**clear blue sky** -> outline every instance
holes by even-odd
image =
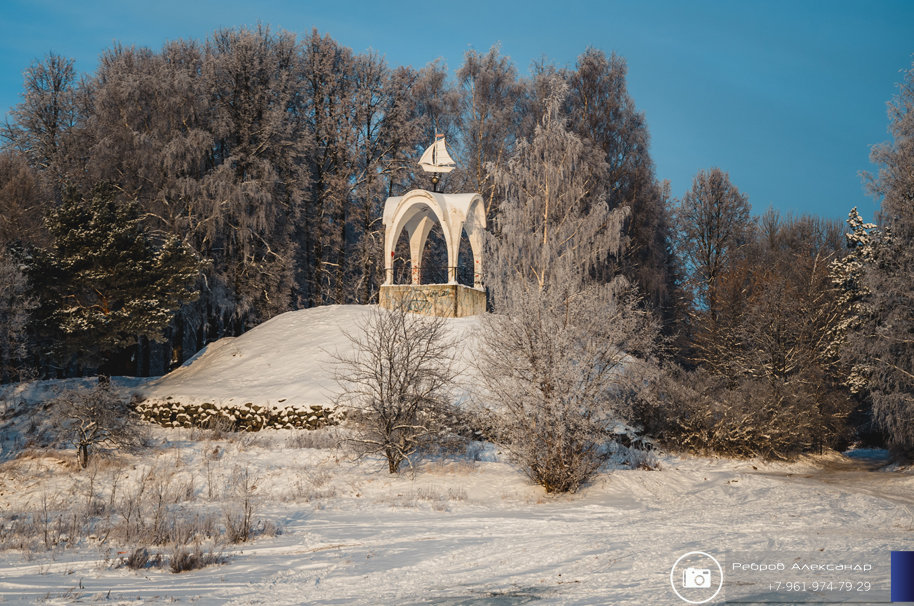
[[[658,178],[670,180],[675,197],[684,194],[698,169],[721,166],[761,213],[767,206],[843,219],[854,204],[868,218],[876,206],[862,189],[859,171],[872,169],[868,161],[869,146],[888,139],[886,105],[914,54],[914,1],[655,1],[540,1],[488,3],[475,0],[429,3],[374,0],[370,2],[269,0],[260,1],[156,0],[115,2],[59,0],[0,0],[0,117],[21,99],[22,72],[32,61],[52,51],[75,59],[79,72],[93,72],[99,53],[116,42],[158,49],[164,41],[179,38],[202,39],[217,28],[262,23],[301,34],[315,27],[358,52],[371,48],[385,56],[390,64],[421,66],[440,56],[454,72],[468,48],[484,51],[497,42],[525,74],[531,62],[544,56],[559,65],[571,65],[587,45],[622,54],[629,64],[629,91],[647,119]]]

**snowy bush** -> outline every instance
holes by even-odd
[[[248,541],[261,536],[273,536],[280,533],[275,524],[258,516],[257,477],[244,466],[214,473],[215,478],[227,487],[223,493],[208,496],[203,490],[201,503],[195,481],[198,470],[185,467],[170,457],[165,461],[137,469],[111,461],[92,460],[85,473],[74,476],[70,490],[58,484],[53,490],[26,497],[11,510],[0,512],[0,550],[15,549],[28,553],[96,546],[118,556],[109,560],[112,566],[137,570],[165,567],[177,572],[222,562],[221,546],[230,543]]]
[[[169,560],[169,568],[172,573],[178,573],[202,568],[214,564],[222,563],[226,560],[221,555],[214,552],[212,548],[206,551],[202,547],[199,543],[195,543],[189,550],[187,545],[175,545]]]
[[[801,453],[812,451],[824,444],[837,443],[846,438],[845,401],[839,394],[832,401],[828,392],[810,393],[808,384],[798,383],[783,386],[761,379],[745,378],[734,384],[725,378],[703,370],[689,372],[669,368],[667,374],[659,374],[636,394],[631,394],[631,416],[646,433],[671,448],[701,453],[712,453],[738,457],[760,457],[768,459],[789,459]],[[810,401],[817,405],[810,409]]]

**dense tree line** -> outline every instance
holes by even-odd
[[[490,232],[490,303],[516,320],[493,319],[488,354],[492,361],[526,359],[539,384],[520,386],[508,367],[487,379],[493,393],[515,394],[514,422],[550,426],[535,416],[548,409],[567,420],[587,402],[602,403],[576,426],[589,428],[583,443],[561,434],[542,435],[536,455],[584,456],[591,468],[606,454],[596,445],[607,414],[619,414],[652,435],[698,449],[778,456],[844,444],[855,438],[852,429],[870,418],[901,448],[914,445],[911,354],[912,144],[912,69],[890,109],[893,141],[872,152],[882,169],[870,182],[883,203],[878,224],[865,224],[852,212],[848,227],[810,216],[752,215],[749,199],[719,167],[701,171],[679,201],[654,174],[646,122],[627,90],[625,60],[588,48],[570,68],[538,63],[525,78],[499,48],[468,52],[452,80],[444,64],[393,68],[375,53],[357,54],[317,31],[301,37],[260,27],[220,30],[204,41],[176,40],[157,50],[117,45],[102,55],[96,73],[78,76],[71,60],[51,54],[26,69],[23,96],[0,133],[0,381],[95,372],[161,373],[218,337],[236,335],[281,312],[312,305],[374,302],[383,279],[381,210],[386,197],[431,185],[415,161],[436,133],[445,133],[459,167],[441,180],[444,191],[477,191],[484,199]],[[620,350],[635,354],[652,368],[626,396],[617,382]],[[425,272],[443,263],[438,230],[431,235]],[[539,339],[535,353],[511,338],[520,333]],[[593,390],[626,398],[626,406],[601,401]],[[505,438],[517,446],[535,444],[517,431]],[[612,327],[594,328],[594,315],[614,318]],[[571,488],[586,475],[548,480]],[[550,453],[546,442],[568,449]]]
[[[374,301],[381,281],[381,207],[387,196],[430,185],[414,162],[436,132],[445,133],[461,166],[442,183],[446,191],[478,191],[484,196],[490,218],[497,215],[494,172],[504,167],[518,139],[533,131],[539,76],[520,78],[516,66],[496,47],[485,53],[469,51],[453,80],[439,61],[419,69],[389,66],[377,54],[357,54],[315,31],[301,38],[260,27],[222,30],[202,42],[177,40],[155,50],[118,45],[102,54],[96,72],[80,78],[70,60],[53,54],[33,64],[25,73],[23,99],[2,131],[4,151],[0,159],[0,247],[19,249],[21,258],[56,245],[46,223],[66,199],[89,199],[98,187],[108,188],[116,204],[136,205],[142,235],[156,251],[177,237],[200,264],[193,297],[186,297],[163,332],[163,347],[141,332],[115,358],[125,362],[112,371],[142,373],[182,361],[212,339],[239,333],[282,311],[321,304]],[[576,133],[593,140],[607,157],[608,200],[613,207],[647,208],[627,230],[639,253],[626,261],[626,270],[654,302],[667,303],[672,282],[669,258],[651,251],[666,251],[667,210],[647,152],[647,129],[625,89],[625,64],[620,58],[589,49],[573,69],[557,70],[571,89],[567,100]],[[33,334],[30,364],[46,375],[88,372],[99,356],[82,348],[48,358],[51,342],[40,342],[45,331]]]

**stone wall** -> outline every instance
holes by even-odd
[[[379,302],[382,307],[392,309],[402,304],[410,311],[427,315],[446,317],[462,317],[484,313],[486,308],[486,294],[484,290],[473,288],[458,284],[426,284],[424,285],[382,285],[380,289]]]
[[[137,404],[136,409],[142,419],[165,427],[206,428],[220,427],[230,431],[258,431],[262,429],[314,429],[339,423],[343,417],[342,413],[319,405],[274,407],[258,405],[250,402],[236,405],[220,405],[210,402],[195,404],[184,404],[167,398],[163,401],[157,400],[147,400]]]

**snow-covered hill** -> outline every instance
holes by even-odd
[[[337,387],[333,377],[333,355],[351,353],[352,345],[345,335],[358,331],[374,308],[361,305],[331,305],[284,313],[269,320],[237,338],[224,338],[209,345],[179,368],[165,376],[143,385],[137,391],[149,400],[171,400],[189,404],[212,402],[219,404],[239,404],[250,403],[273,406],[330,405]],[[467,343],[481,320],[477,317],[446,320],[453,334],[462,343]]]

